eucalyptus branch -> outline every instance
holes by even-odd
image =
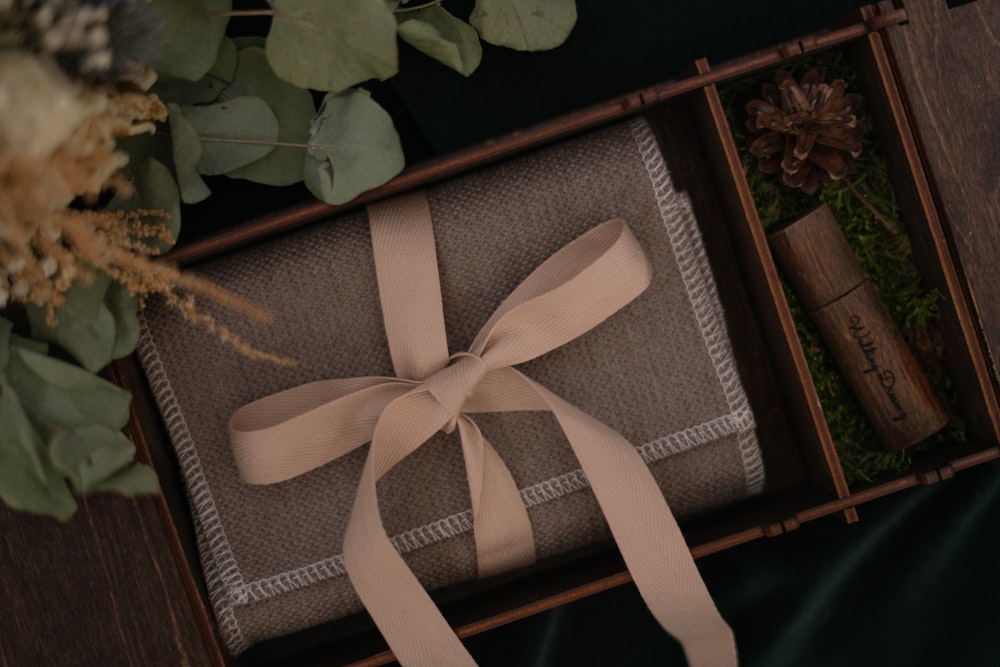
[[[430,0],[430,1],[418,5],[403,7],[397,7],[393,12],[399,13],[403,13],[416,11],[434,6],[441,5],[444,0]]]
[[[261,9],[257,10],[213,10],[208,12],[209,16],[237,17],[275,16],[275,11],[272,9]]]
[[[313,146],[313,144],[260,140],[199,136],[199,141],[205,142],[218,143],[246,144],[255,145],[264,145],[278,147],[286,147],[309,148]]]
[[[200,136],[197,139],[202,142],[215,143],[243,144],[256,145],[263,145],[275,147],[287,147],[309,149],[332,150],[343,147],[359,145],[347,143],[335,145],[312,143],[301,143],[261,140]],[[170,132],[157,132],[157,136],[171,137]]]

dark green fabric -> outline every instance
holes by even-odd
[[[448,152],[677,77],[698,58],[705,57],[716,63],[828,27],[850,15],[853,10],[867,3],[857,0],[773,0],[764,4],[742,0],[703,0],[696,2],[657,2],[649,0],[577,0],[578,22],[568,40],[552,52],[523,53],[485,45],[481,67],[467,80],[407,46],[400,49],[400,75],[390,80],[433,153]],[[468,15],[472,2],[448,0],[446,7],[459,16]]]
[[[1000,552],[997,523],[1000,512],[1000,470],[990,464],[960,473],[953,479],[899,493],[860,507],[861,522],[850,526],[830,517],[776,538],[760,540],[699,560],[699,567],[722,612],[735,630],[743,667],[812,667],[926,666],[993,667],[1000,664],[1000,579],[997,575]],[[544,667],[563,665],[684,666],[679,646],[657,627],[632,586],[625,586],[467,640],[482,667],[505,665]]]

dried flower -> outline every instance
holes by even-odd
[[[87,86],[69,79],[48,61],[30,53],[0,51],[0,307],[13,301],[45,307],[50,325],[54,322],[56,310],[65,303],[67,291],[75,281],[91,282],[100,271],[122,284],[142,302],[148,294],[161,293],[169,304],[248,355],[288,365],[290,360],[254,350],[194,308],[194,294],[202,295],[256,319],[267,320],[270,315],[241,298],[209,282],[181,272],[169,264],[150,259],[157,251],[153,239],[172,240],[162,220],[167,214],[161,211],[134,211],[79,210],[68,207],[75,198],[94,198],[109,189],[125,195],[131,186],[117,173],[127,162],[127,155],[116,150],[115,138],[155,130],[154,122],[166,118],[166,109],[155,95],[136,92],[121,92],[106,86]]]
[[[820,181],[838,180],[846,176],[850,165],[849,158],[858,156],[862,148],[860,139],[865,130],[854,114],[862,101],[859,94],[845,94],[846,83],[839,78],[828,85],[818,70],[810,69],[799,83],[787,71],[777,71],[774,84],[764,84],[761,91],[762,99],[754,99],[745,106],[749,116],[746,122],[750,134],[749,152],[758,158],[758,167],[766,173],[781,173],[782,182],[812,195]]]
[[[146,48],[155,32],[157,20],[149,0],[0,0],[0,48],[12,48],[49,57],[70,77],[104,83],[128,83],[145,90],[155,81],[155,73],[144,64]]]

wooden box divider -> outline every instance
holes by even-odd
[[[808,369],[805,355],[798,341],[794,325],[753,199],[716,85],[712,84],[699,91],[697,118],[701,124],[708,154],[713,157],[721,176],[718,191],[727,210],[727,232],[737,245],[743,276],[750,290],[777,377],[776,382],[786,409],[791,416],[795,433],[811,481],[834,495],[834,499],[844,498],[849,492],[823,412]],[[850,523],[858,518],[853,510],[847,508],[843,517]],[[709,69],[707,62],[701,61],[698,66]]]
[[[765,536],[777,535],[824,516],[837,515],[849,522],[857,521],[856,505],[918,484],[931,483],[954,475],[956,471],[1000,457],[1000,409],[971,311],[934,203],[879,30],[905,22],[906,12],[886,3],[863,9],[856,23],[716,66],[699,60],[688,77],[653,87],[404,171],[402,175],[343,208],[309,203],[182,248],[168,256],[187,265],[303,225],[326,220],[334,213],[380,197],[391,196],[641,112],[655,129],[676,184],[691,197],[724,305],[738,363],[757,421],[769,479],[765,494],[718,513],[685,521],[685,531],[696,558]],[[780,64],[789,58],[833,46],[842,47],[856,66],[911,238],[918,267],[928,285],[943,293],[942,326],[950,346],[946,354],[969,428],[969,442],[946,446],[917,458],[913,472],[852,491],[847,484],[794,328],[793,321],[715,84]],[[378,665],[393,659],[363,613],[254,647],[239,659],[226,656],[211,624],[207,594],[199,570],[193,527],[174,455],[136,360],[128,358],[112,367],[112,378],[136,396],[128,431],[144,459],[152,461],[164,484],[161,515],[214,664]],[[462,637],[474,634],[630,581],[618,553],[604,547],[543,564],[521,573],[435,592],[434,597]]]

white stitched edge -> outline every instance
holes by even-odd
[[[640,118],[630,122],[630,128],[652,184],[664,226],[667,231],[679,270],[709,355],[731,412],[751,415],[751,421],[738,439],[748,493],[754,493],[763,488],[764,470],[760,451],[753,433],[755,426],[746,396],[736,369],[714,281],[690,202],[686,195],[675,190],[655,135],[647,122]]]
[[[165,425],[170,435],[185,481],[190,504],[194,510],[197,532],[199,552],[205,572],[207,588],[214,607],[222,636],[226,644],[237,654],[248,647],[233,611],[233,605],[247,603],[243,577],[235,558],[216,506],[191,434],[159,355],[154,338],[143,313],[139,311],[140,335],[136,351],[143,366],[152,392],[156,399]]]
[[[704,423],[658,439],[636,448],[648,465],[668,457],[729,435],[744,433],[753,420],[749,410],[716,418]],[[247,583],[245,589],[250,601],[258,601],[296,590],[329,579],[346,574],[342,553],[338,555],[294,569]],[[406,553],[474,530],[473,515],[470,509],[395,536],[390,540],[400,553]],[[530,508],[589,487],[589,483],[581,468],[522,489],[520,494],[525,506]]]
[[[173,389],[165,374],[153,337],[144,317],[140,314],[141,334],[137,352],[145,368],[151,389],[159,405],[178,456],[178,460],[188,486],[188,493],[195,516],[199,547],[207,585],[224,641],[235,654],[248,648],[233,608],[297,590],[345,574],[342,554],[247,583],[239,569],[224,529],[186,422],[180,412]],[[747,408],[660,438],[637,447],[644,460],[649,464],[729,435],[738,434],[740,438],[753,428],[753,416]],[[396,535],[391,541],[400,553],[406,553],[473,530],[471,509]],[[528,508],[554,500],[589,486],[583,471],[579,469],[521,489],[522,500]]]
[[[199,539],[198,544],[199,555],[205,572],[206,586],[215,611],[220,634],[226,644],[235,655],[249,648],[238,622],[231,599],[232,592],[226,587],[219,575],[211,549],[206,541]],[[201,535],[200,521],[196,516],[196,532]]]
[[[763,487],[764,471],[754,433],[754,421],[734,366],[709,268],[689,203],[684,195],[675,192],[652,130],[641,120],[630,125],[652,184],[688,295],[732,414],[658,439],[637,448],[648,464],[723,436],[737,433],[749,491],[755,493]],[[342,554],[245,584],[219,515],[191,435],[161,361],[145,317],[140,313],[141,336],[136,349],[176,450],[195,517],[200,553],[210,594],[225,644],[237,655],[248,647],[234,612],[234,607],[289,592],[344,574]],[[402,554],[472,530],[471,509],[398,535],[391,540]],[[521,490],[526,507],[542,504],[589,486],[582,470],[576,470]]]

